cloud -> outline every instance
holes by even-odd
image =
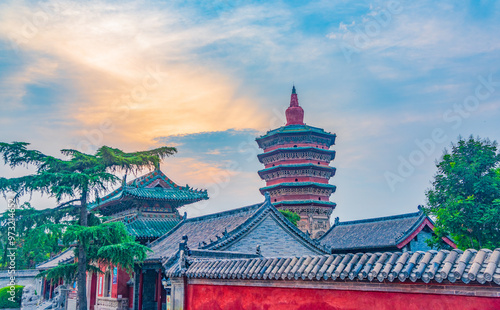
[[[355,2],[322,0],[311,2],[253,1],[106,1],[81,2],[62,0],[36,1],[4,1],[0,6],[0,141],[32,141],[34,148],[56,155],[59,149],[71,146],[90,152],[98,145],[106,144],[132,151],[166,144],[178,147],[180,153],[164,162],[165,170],[177,183],[209,188],[217,197],[208,208],[198,211],[207,213],[258,201],[262,198],[257,189],[263,185],[256,171],[262,168],[256,159],[255,137],[284,124],[283,115],[288,103],[291,84],[295,82],[307,124],[337,133],[337,157],[333,164],[339,169],[331,182],[339,187],[331,199],[339,204],[336,212],[344,219],[392,214],[411,211],[424,201],[423,193],[431,176],[435,156],[429,156],[424,165],[393,194],[383,179],[384,171],[395,169],[398,156],[407,156],[415,147],[414,140],[427,138],[434,128],[444,128],[448,137],[447,144],[460,134],[467,136],[472,132],[498,140],[498,90],[455,129],[443,120],[443,113],[475,92],[478,75],[487,76],[492,72],[494,82],[500,78],[498,34],[500,29],[499,2],[401,1],[402,11],[356,52],[348,64],[340,47],[342,41],[353,45],[357,31],[378,18],[389,2],[384,0]],[[228,176],[231,181],[222,188],[211,176]]]

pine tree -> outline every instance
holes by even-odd
[[[76,268],[78,290],[79,310],[87,310],[86,289],[86,272],[90,265],[87,259],[87,252],[95,248],[90,246],[90,242],[96,237],[101,229],[106,229],[99,226],[89,228],[87,204],[92,198],[97,199],[99,194],[105,191],[112,185],[118,182],[119,178],[112,173],[119,171],[126,172],[137,172],[145,168],[152,168],[157,167],[162,159],[175,153],[177,149],[169,147],[163,147],[147,151],[127,153],[115,148],[104,146],[98,149],[94,155],[84,153],[71,149],[60,150],[67,159],[62,159],[46,155],[37,150],[31,150],[27,148],[30,143],[20,142],[0,143],[0,152],[5,163],[14,169],[19,166],[31,166],[35,167],[35,173],[25,176],[14,178],[0,178],[0,191],[5,197],[7,193],[15,193],[14,199],[15,203],[24,195],[39,192],[55,198],[60,202],[65,198],[71,199],[67,204],[72,204],[79,209],[79,218],[78,225],[73,225],[68,228],[68,232],[65,236],[66,240],[71,239],[76,243],[75,255],[79,261],[71,268]],[[98,250],[113,263],[115,259],[126,268],[134,258],[127,257],[127,246],[134,246],[121,243],[115,244],[111,242]],[[122,229],[116,226],[106,224],[108,234],[112,229]],[[136,247],[135,255],[141,256],[140,247]],[[69,270],[72,266],[61,267]],[[126,258],[118,256],[125,254]],[[142,257],[146,255],[144,250]]]

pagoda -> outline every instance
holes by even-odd
[[[293,86],[290,103],[285,113],[287,122],[285,126],[270,131],[256,140],[263,153],[258,155],[258,159],[266,167],[258,172],[260,177],[266,181],[266,186],[260,189],[262,194],[268,193],[275,208],[288,210],[298,213],[301,219],[298,223],[298,228],[315,238],[320,238],[330,227],[330,216],[337,205],[329,200],[329,196],[336,190],[335,186],[328,183],[330,178],[335,174],[336,169],[328,164],[335,158],[335,151],[329,149],[335,142],[336,135],[319,128],[306,125],[303,121],[304,117],[304,110],[299,105],[295,86]]]
[[[182,206],[202,200],[208,199],[207,191],[194,189],[188,186],[179,186],[170,179],[157,167],[155,170],[131,181],[127,182],[125,176],[120,187],[97,201],[90,206],[90,209],[104,216],[110,217],[108,221],[122,221],[125,225],[129,234],[133,236],[140,242],[144,244],[151,242],[168,232],[180,222],[183,217],[179,214],[178,209]]]

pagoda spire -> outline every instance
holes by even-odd
[[[296,91],[295,86],[293,85],[290,103],[290,105],[287,109],[285,113],[286,115],[287,122],[286,126],[291,125],[304,125],[303,121],[304,115],[304,110],[299,105],[298,99]]]

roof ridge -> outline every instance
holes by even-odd
[[[338,226],[353,224],[369,223],[378,222],[389,220],[408,218],[409,218],[422,215],[422,211],[417,211],[419,212],[408,213],[389,216],[365,219],[348,221],[343,222],[339,222],[336,224],[332,226],[332,228]]]
[[[272,211],[275,215],[279,217],[283,223],[287,225],[287,227],[296,232],[299,237],[300,237],[309,244],[325,253],[329,253],[328,252],[318,241],[317,243],[312,239],[305,233],[296,226],[291,223],[277,208],[273,206]]]
[[[225,214],[229,215],[231,214],[235,214],[249,210],[257,206],[259,206],[262,204],[253,204],[255,205],[251,205],[235,209],[233,209],[216,213],[201,216],[187,219],[182,218],[182,220],[168,232],[159,238],[150,243],[150,248],[151,248],[160,242],[168,237],[180,227],[185,223],[190,222],[199,222],[207,219],[219,217],[221,214]]]
[[[303,232],[294,225],[281,214],[278,209],[274,207],[270,200],[270,196],[266,195],[266,199],[264,203],[260,206],[261,210],[257,212],[248,219],[237,228],[229,233],[228,237],[219,239],[214,241],[213,243],[207,244],[205,249],[210,249],[217,248],[223,246],[237,238],[242,234],[246,232],[258,222],[259,222],[269,213],[274,214],[282,224],[286,226],[285,229],[291,230],[297,234],[302,241],[306,243],[311,247],[319,251],[324,253],[328,253],[321,245],[317,244]]]
[[[228,233],[225,238],[216,239],[212,242],[205,245],[202,249],[210,249],[217,248],[224,245],[223,243],[231,241],[238,237],[239,234],[246,232],[250,228],[264,216],[265,216],[266,211],[270,210],[268,201],[266,200],[263,204],[259,204],[259,209],[251,216],[245,221],[236,228],[229,232]]]
[[[66,249],[67,250],[62,251],[56,255],[42,262],[41,262],[34,267],[37,268],[42,265],[57,258],[61,256],[70,250],[72,250],[74,247],[71,246]]]

